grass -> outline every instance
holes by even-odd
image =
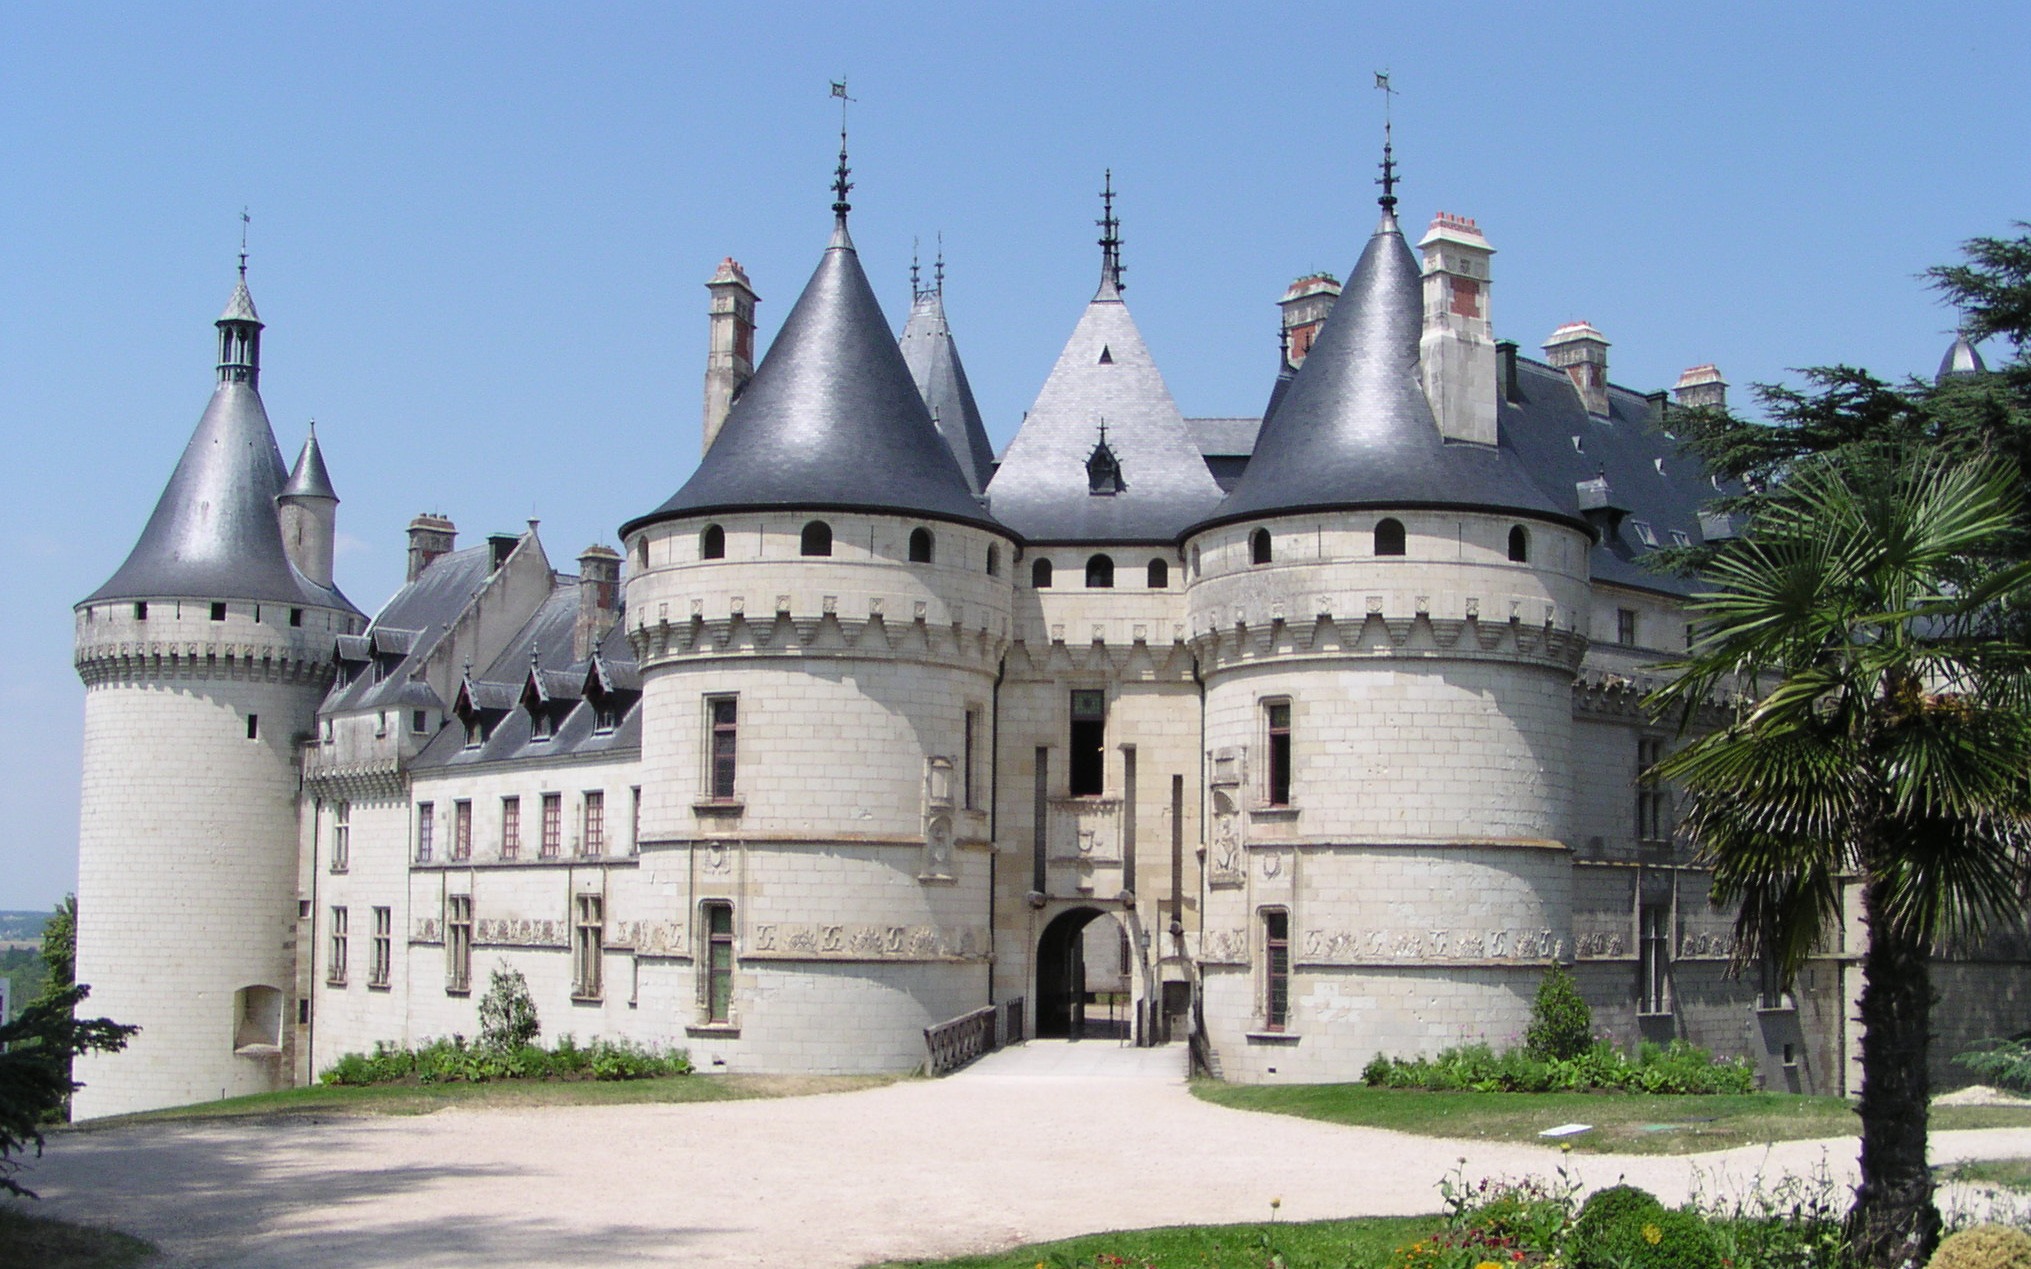
[[[1988,1183],[2019,1192],[2031,1192],[2031,1158],[2008,1159],[1962,1162],[1942,1170],[1949,1179]]]
[[[1371,1218],[1317,1222],[1174,1227],[1088,1235],[1061,1241],[1027,1245],[1002,1252],[937,1260],[888,1261],[866,1269],[1032,1269],[1036,1266],[1090,1266],[1102,1255],[1121,1257],[1122,1269],[1142,1269],[1146,1263],[1169,1269],[1261,1269],[1272,1247],[1288,1261],[1331,1269],[1372,1269],[1385,1264],[1393,1250],[1430,1232],[1439,1223],[1435,1217]]]
[[[25,1211],[26,1200],[0,1199],[0,1265],[35,1266],[39,1269],[116,1269],[141,1264],[157,1253],[154,1244],[118,1232],[77,1225]]]
[[[1739,1095],[1659,1095],[1612,1093],[1476,1093],[1375,1089],[1360,1084],[1238,1085],[1196,1080],[1193,1094],[1217,1105],[1439,1137],[1552,1144],[1538,1135],[1544,1129],[1572,1122],[1594,1125],[1591,1131],[1560,1139],[1581,1152],[1676,1154],[1787,1140],[1856,1136],[1860,1128],[1852,1107],[1844,1098],[1762,1093]],[[2031,1107],[1954,1106],[1933,1108],[1930,1123],[1935,1130],[2031,1126]]]
[[[453,1107],[483,1108],[702,1102],[794,1096],[859,1090],[895,1082],[894,1076],[687,1076],[615,1081],[500,1081],[484,1083],[394,1084],[363,1086],[311,1086],[88,1121],[64,1131],[87,1131],[140,1124],[259,1117],[391,1115],[427,1114]]]

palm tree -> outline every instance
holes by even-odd
[[[1744,538],[1724,545],[1702,571],[1712,590],[1695,598],[1701,638],[1649,704],[1689,723],[1724,697],[1737,702],[1727,718],[1658,765],[1654,774],[1684,788],[1687,824],[1713,873],[1716,903],[1735,903],[1738,967],[1769,956],[1787,981],[1837,921],[1846,885],[1857,885],[1868,938],[1861,969],[1861,1178],[1847,1231],[1857,1263],[1886,1269],[1925,1262],[1941,1229],[1927,1162],[1929,959],[1936,948],[1977,934],[2020,901],[2031,813],[2031,653],[1998,631],[2031,576],[2031,563],[1996,563],[1995,547],[2020,509],[2010,473],[1994,463],[1930,459],[1844,465],[1829,456],[1796,467]]]

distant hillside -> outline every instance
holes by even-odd
[[[16,911],[0,910],[0,944],[19,942],[31,942],[39,945],[44,925],[51,914],[48,909],[37,911]]]

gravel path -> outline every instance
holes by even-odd
[[[166,1264],[240,1267],[750,1265],[845,1269],[889,1257],[948,1255],[1113,1228],[1265,1219],[1274,1195],[1283,1220],[1430,1212],[1439,1207],[1434,1182],[1466,1155],[1468,1175],[1551,1171],[1559,1153],[1532,1146],[1437,1140],[1219,1108],[1191,1098],[1182,1081],[1182,1049],[1134,1051],[1093,1043],[1038,1042],[991,1057],[954,1077],[834,1095],[702,1104],[447,1110],[424,1116],[212,1122],[59,1134],[23,1179],[44,1194],[49,1215],[116,1226],[160,1243]],[[1852,1172],[1853,1142],[1799,1143],[1689,1157],[1572,1156],[1592,1186],[1626,1177],[1675,1202],[1697,1169],[1741,1176],[1815,1167],[1824,1156],[1838,1173]],[[2031,1156],[2031,1129],[1934,1134],[1937,1159]]]

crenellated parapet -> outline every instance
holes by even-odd
[[[74,666],[88,688],[111,684],[220,679],[300,685],[321,689],[330,682],[334,671],[333,636],[349,629],[350,613],[230,600],[222,603],[185,599],[81,606],[77,614]],[[224,615],[213,618],[220,605]]]

